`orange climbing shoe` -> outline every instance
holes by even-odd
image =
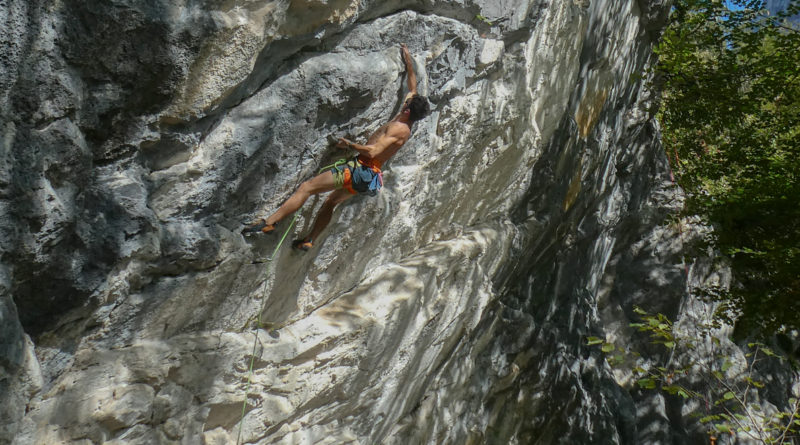
[[[313,246],[313,241],[310,239],[297,239],[292,242],[292,245],[293,249],[297,250],[304,251],[304,252],[310,250]]]
[[[260,233],[269,234],[275,230],[275,224],[267,224],[266,220],[262,218],[258,221],[248,225],[241,231],[242,234],[255,233]]]

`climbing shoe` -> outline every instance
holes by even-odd
[[[303,251],[307,251],[313,247],[313,241],[310,239],[297,239],[292,242],[292,245],[293,249]]]
[[[256,233],[260,233],[269,234],[275,230],[275,224],[267,224],[266,220],[262,218],[258,221],[248,225],[240,232],[243,234]]]

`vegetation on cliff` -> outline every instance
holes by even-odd
[[[800,10],[800,2],[793,0],[784,13],[771,15],[762,1],[679,0],[674,5],[670,22],[657,49],[659,56],[658,73],[663,86],[663,99],[660,111],[664,142],[679,184],[687,193],[687,213],[701,217],[715,229],[711,243],[731,265],[734,281],[730,289],[708,289],[709,294],[724,302],[719,313],[727,321],[735,320],[738,334],[768,336],[773,333],[800,328],[800,28],[784,19]]]

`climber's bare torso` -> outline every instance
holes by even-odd
[[[410,137],[411,133],[410,125],[405,120],[401,112],[389,122],[383,125],[368,138],[366,146],[372,148],[370,151],[358,150],[361,156],[377,161],[380,166],[397,153],[402,146],[407,142]],[[337,146],[341,148],[355,148],[353,143],[341,137]],[[404,104],[412,98],[415,93],[409,93],[406,97]]]

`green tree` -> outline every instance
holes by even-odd
[[[712,243],[730,263],[734,280],[732,288],[713,292],[723,302],[721,316],[735,322],[738,334],[768,336],[776,332],[800,327],[800,31],[783,16],[797,13],[799,1],[793,1],[784,15],[770,16],[761,1],[676,0],[670,22],[657,48],[659,59],[657,74],[663,93],[659,117],[662,124],[664,144],[680,185],[687,193],[687,213],[699,216],[714,228]]]

